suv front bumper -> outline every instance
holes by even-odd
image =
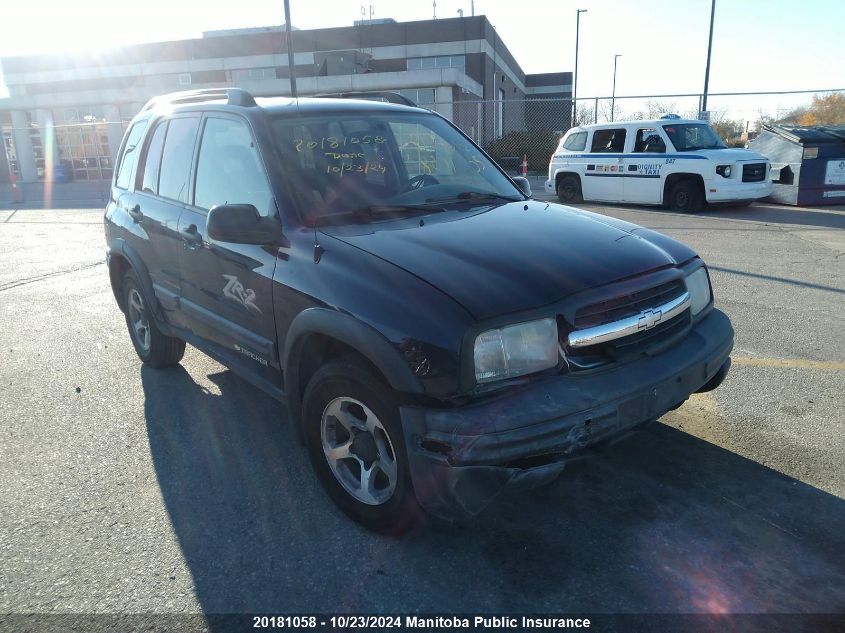
[[[646,422],[654,420],[680,404],[694,392],[713,389],[721,382],[730,364],[729,354],[733,346],[733,329],[727,316],[714,309],[692,329],[686,339],[660,354],[596,373],[553,375],[461,407],[442,409],[402,406],[401,414],[412,481],[420,505],[434,515],[448,519],[467,518],[481,511],[506,487],[531,487],[551,481],[562,471],[566,462],[594,444],[617,437]]]

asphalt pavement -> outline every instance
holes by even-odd
[[[716,209],[692,216],[648,208],[583,206],[653,228],[691,244],[709,264],[718,305],[730,315],[737,333],[733,367],[725,384],[713,393],[695,396],[679,409],[595,457],[574,464],[550,487],[503,498],[467,525],[430,524],[400,538],[373,535],[347,520],[323,494],[281,406],[190,346],[180,366],[163,371],[141,367],[107,282],[101,210],[0,211],[0,613],[455,612],[673,613],[678,612],[843,612],[845,601],[845,210],[754,206],[742,210]]]

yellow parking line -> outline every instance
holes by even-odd
[[[740,366],[750,366],[782,368],[813,369],[827,371],[845,371],[845,362],[827,361],[817,361],[806,359],[790,359],[738,356],[731,356],[732,364]]]

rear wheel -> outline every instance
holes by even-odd
[[[558,181],[557,188],[557,194],[560,202],[566,204],[581,202],[583,198],[579,179],[573,175],[565,175]]]
[[[683,180],[675,184],[671,189],[667,206],[671,209],[689,213],[694,213],[702,210],[705,202],[704,195],[699,184],[691,180]]]
[[[323,487],[339,508],[353,519],[370,529],[382,532],[402,533],[418,521],[421,515],[412,486],[399,416],[398,402],[391,389],[364,364],[353,359],[332,362],[319,369],[309,381],[303,399],[303,420],[307,445],[312,464]]]
[[[185,347],[185,342],[179,339],[165,335],[159,329],[151,313],[151,303],[144,293],[140,282],[135,272],[130,269],[123,278],[123,290],[125,313],[125,317],[131,340],[138,356],[146,364],[155,368],[167,367],[177,364],[184,355]]]

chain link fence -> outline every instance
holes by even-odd
[[[703,106],[700,94],[673,95],[579,98],[574,113],[571,99],[553,98],[530,98],[514,100],[459,100],[427,106],[445,115],[512,174],[522,173],[524,162],[526,174],[539,176],[546,172],[549,160],[560,138],[571,126],[573,119],[577,125],[641,119],[655,119],[670,113],[697,119]],[[120,121],[111,121],[96,115],[80,116],[76,122],[58,119],[45,125],[28,114],[24,127],[16,126],[8,112],[0,112],[0,132],[4,153],[0,154],[0,184],[23,180],[22,161],[34,164],[35,179],[57,182],[80,181],[108,181],[112,175],[114,155],[133,112],[120,110]],[[707,101],[710,123],[730,145],[742,146],[754,135],[761,123],[781,122],[794,125],[845,124],[845,89],[822,91],[710,94]],[[23,140],[26,147],[22,152],[19,146]]]

